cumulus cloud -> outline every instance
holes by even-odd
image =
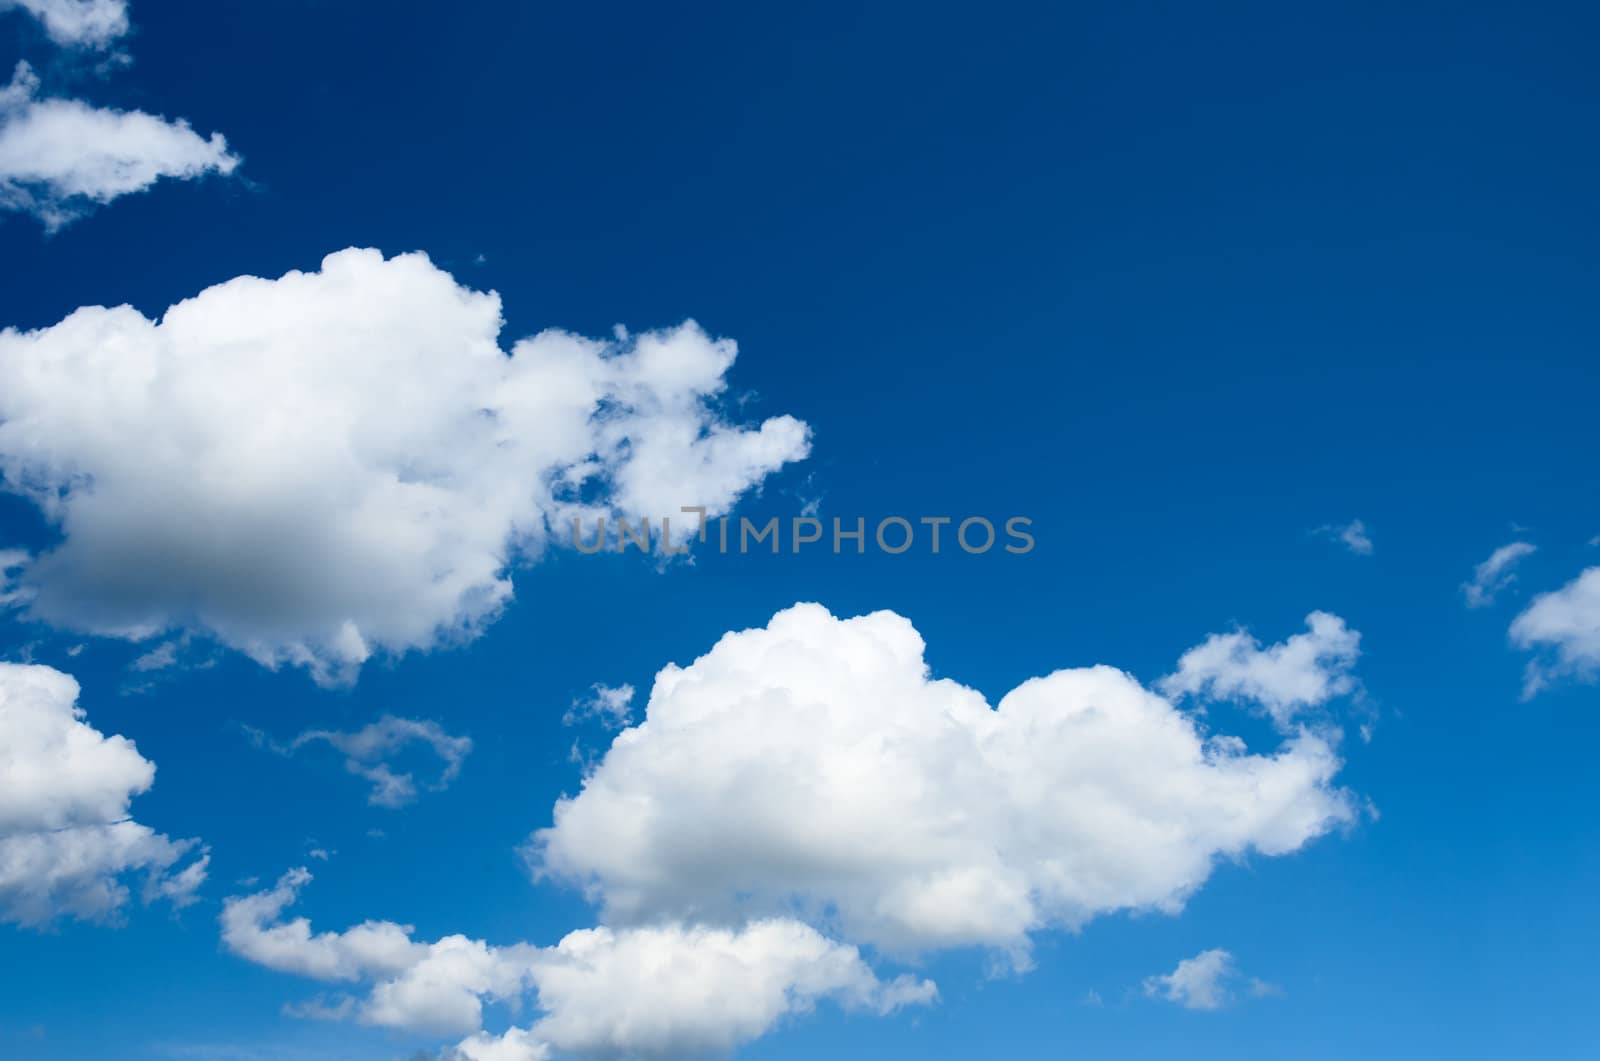
[[[1248,700],[1260,705],[1281,728],[1290,728],[1298,714],[1353,691],[1356,683],[1350,672],[1359,657],[1360,632],[1349,629],[1341,617],[1317,610],[1306,617],[1308,631],[1266,648],[1245,630],[1211,635],[1205,642],[1183,653],[1177,671],[1157,683],[1162,692],[1174,697],[1187,695],[1218,700]]]
[[[1479,608],[1491,604],[1499,592],[1506,588],[1515,578],[1513,568],[1521,559],[1536,552],[1536,547],[1530,543],[1518,541],[1499,547],[1484,561],[1476,566],[1472,580],[1461,584],[1468,608]]]
[[[50,232],[121,196],[146,190],[161,178],[193,179],[210,173],[231,174],[240,162],[217,132],[203,139],[182,119],[173,121],[140,111],[123,111],[95,107],[81,100],[39,97],[39,81],[29,64],[20,61],[10,84],[0,89],[0,208],[33,214]]]
[[[1531,660],[1526,669],[1523,693],[1524,699],[1531,698],[1556,678],[1570,676],[1591,681],[1600,670],[1600,567],[1590,567],[1560,589],[1537,596],[1510,626],[1511,640],[1519,647],[1532,650],[1547,649],[1553,657]]]
[[[786,415],[749,427],[729,422],[715,407],[737,348],[693,324],[605,342],[549,330],[500,349],[501,299],[459,285],[424,256],[351,249],[328,256],[316,272],[291,272],[275,280],[240,276],[169,308],[157,322],[128,307],[82,307],[52,328],[0,332],[0,473],[7,488],[31,498],[61,531],[61,541],[24,568],[18,579],[32,617],[66,628],[138,640],[180,628],[213,638],[268,666],[302,665],[322,682],[350,682],[371,654],[420,650],[473,637],[512,599],[511,568],[571,536],[571,519],[618,512],[659,518],[692,504],[723,514],[768,474],[809,451],[807,425]]]
[[[1252,978],[1246,983],[1237,968],[1233,955],[1225,949],[1209,949],[1189,959],[1180,960],[1173,973],[1148,977],[1143,984],[1145,995],[1166,999],[1186,1008],[1196,1010],[1218,1010],[1232,1003],[1241,987],[1254,997],[1261,997],[1280,993],[1278,988],[1264,981]]]
[[[1027,681],[992,707],[974,689],[929,676],[922,639],[907,620],[888,611],[840,621],[818,605],[798,605],[775,616],[767,627],[729,634],[686,669],[671,665],[657,675],[641,724],[620,733],[577,795],[556,805],[553,825],[534,834],[526,852],[538,874],[581,884],[602,904],[606,923],[629,925],[671,919],[734,924],[752,916],[796,916],[828,925],[838,937],[903,955],[966,944],[994,949],[1025,966],[1032,931],[1054,925],[1072,927],[1119,909],[1176,912],[1221,859],[1286,854],[1355,816],[1353,799],[1332,783],[1341,762],[1324,736],[1297,732],[1270,755],[1247,754],[1240,740],[1206,736],[1194,720],[1120,670],[1102,666],[1065,670]]]
[[[413,939],[411,926],[372,920],[342,932],[314,933],[306,918],[282,919],[311,876],[302,867],[284,876],[272,890],[226,900],[222,917],[224,944],[235,954],[268,967],[324,981],[361,984],[366,997],[316,1002],[300,1012],[323,1018],[349,1018],[384,1027],[468,1035],[454,1053],[470,1061],[525,1061],[557,1054],[579,1058],[670,1057],[725,1052],[760,1035],[786,1016],[804,1013],[825,999],[846,1008],[884,1014],[905,1005],[930,1002],[936,994],[933,984],[904,976],[886,983],[875,976],[854,948],[828,940],[807,925],[788,919],[759,920],[736,930],[669,924],[615,930],[603,927],[572,932],[552,948],[523,944],[493,946],[455,934],[427,944]],[[540,1016],[531,1025],[496,1036],[482,1033],[484,1004],[516,1001],[531,993]]]
[[[393,760],[414,744],[429,748],[442,764],[438,779],[426,786],[432,791],[443,791],[459,774],[465,759],[473,748],[470,737],[449,735],[438,723],[428,720],[400,718],[388,715],[356,731],[307,730],[285,744],[274,742],[260,731],[246,727],[246,731],[258,745],[288,756],[312,745],[325,744],[345,755],[345,770],[370,782],[369,804],[394,809],[413,803],[418,797],[417,780],[411,771],[398,772]]]
[[[105,49],[129,31],[129,20],[126,0],[0,0],[0,13],[14,9],[21,9],[39,20],[51,40],[59,46]]]
[[[50,667],[0,663],[0,920],[38,927],[62,916],[105,920],[128,900],[127,874],[143,875],[145,900],[163,898],[178,906],[187,905],[205,878],[207,856],[202,853],[180,871],[173,868],[198,845],[195,840],[174,841],[129,818],[129,802],[152,786],[156,769],[125,737],[104,735],[84,721],[85,713],[75,705],[80,688],[73,678]]]
[[[1315,533],[1338,541],[1351,552],[1358,555],[1371,555],[1374,551],[1374,545],[1369,533],[1362,520],[1355,519],[1346,524],[1333,524],[1321,526]]]

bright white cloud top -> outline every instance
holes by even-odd
[[[1531,660],[1526,669],[1523,694],[1525,699],[1535,695],[1555,678],[1569,675],[1588,680],[1600,672],[1600,567],[1590,567],[1560,589],[1539,595],[1511,624],[1510,633],[1513,643],[1524,649],[1550,649],[1555,658]]]
[[[75,705],[80,690],[74,678],[48,667],[0,662],[0,920],[38,927],[64,916],[101,920],[113,915],[128,900],[127,875],[142,875],[145,899],[165,898],[182,907],[205,878],[207,857],[203,854],[175,873],[174,868],[197,844],[196,840],[174,841],[129,818],[129,802],[152,786],[156,769],[125,737],[103,735],[84,721],[85,713]]]
[[[501,947],[455,935],[429,943],[413,940],[411,926],[372,920],[345,931],[314,933],[308,920],[281,916],[311,877],[302,867],[284,876],[272,890],[226,900],[222,920],[224,945],[234,953],[273,969],[329,982],[363,985],[367,995],[318,1003],[304,1012],[398,1029],[467,1036],[456,1055],[469,1061],[531,1061],[557,1054],[574,1058],[677,1057],[724,1053],[764,1033],[783,1017],[808,1011],[821,1001],[880,1014],[934,999],[934,985],[906,976],[884,983],[871,972],[855,948],[827,940],[809,926],[790,919],[763,920],[732,930],[675,924],[614,930],[603,927],[572,932],[552,948],[520,943]],[[531,991],[541,1015],[532,1025],[495,1036],[481,1033],[484,1004],[515,1001]]]
[[[0,13],[15,9],[25,11],[39,20],[51,40],[59,46],[105,49],[130,30],[127,0],[0,0]]]
[[[1246,700],[1260,705],[1280,728],[1290,729],[1300,713],[1352,692],[1356,686],[1351,672],[1359,657],[1360,633],[1349,628],[1339,616],[1319,611],[1306,616],[1307,632],[1264,648],[1256,638],[1242,630],[1212,636],[1180,657],[1178,670],[1157,683],[1161,691],[1174,698],[1186,695],[1216,700]]]
[[[527,852],[538,873],[581,884],[601,904],[607,924],[634,924],[676,919],[734,924],[751,917],[796,915],[827,925],[838,937],[903,955],[962,945],[993,948],[1026,965],[1030,933],[1051,926],[1074,927],[1114,910],[1177,911],[1223,858],[1286,854],[1356,816],[1353,798],[1333,783],[1341,762],[1327,736],[1297,731],[1271,755],[1247,754],[1238,739],[1206,736],[1191,718],[1120,670],[1102,666],[1065,670],[1025,682],[992,708],[979,693],[951,680],[930,680],[922,639],[907,620],[887,611],[841,621],[817,605],[798,605],[775,616],[767,627],[728,634],[689,667],[667,666],[656,678],[642,723],[619,734],[578,795],[557,805],[552,826],[535,834]]]
[[[162,178],[193,179],[209,174],[231,174],[240,162],[219,132],[204,139],[183,120],[173,121],[140,111],[124,111],[95,107],[81,100],[40,97],[38,79],[27,62],[20,62],[10,84],[0,88],[0,208],[33,214],[51,231],[121,196],[145,190]]]
[[[730,423],[715,408],[737,348],[693,324],[603,342],[552,329],[500,349],[500,296],[463,287],[425,256],[350,249],[326,257],[319,271],[232,279],[168,309],[158,322],[129,307],[83,307],[52,328],[0,333],[0,469],[7,487],[33,499],[64,537],[16,576],[32,616],[60,627],[136,640],[178,627],[214,638],[268,666],[303,665],[323,682],[350,681],[373,652],[396,654],[472,638],[512,599],[512,565],[538,556],[555,536],[570,542],[570,519],[614,512],[659,517],[697,503],[720,515],[773,471],[808,454],[808,428],[794,417],[776,416],[753,428]]]

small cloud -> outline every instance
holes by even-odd
[[[16,211],[35,215],[49,234],[119,197],[145,190],[162,179],[193,180],[210,174],[231,175],[240,163],[220,133],[201,138],[184,119],[172,121],[150,113],[94,107],[82,100],[41,95],[41,79],[28,62],[20,61],[9,84],[0,86],[0,211]]]
[[[367,800],[370,805],[396,809],[415,801],[419,793],[416,779],[412,772],[397,772],[391,761],[410,745],[419,744],[428,747],[444,763],[438,779],[425,787],[430,791],[443,791],[458,776],[464,760],[473,748],[471,738],[451,736],[433,721],[385,716],[376,722],[353,732],[310,730],[302,733],[286,744],[275,742],[262,730],[243,724],[238,726],[254,746],[288,757],[312,744],[325,743],[344,754],[346,771],[362,778],[372,786]]]
[[[178,653],[187,639],[175,639],[164,642],[153,649],[137,657],[130,665],[131,670],[141,673],[163,670],[172,667],[177,663]]]
[[[1095,990],[1091,989],[1082,997],[1081,1004],[1085,1006],[1097,1008],[1103,1006],[1103,1000],[1101,995]]]
[[[1485,561],[1476,566],[1472,579],[1462,584],[1461,588],[1469,608],[1480,608],[1491,604],[1497,595],[1515,580],[1513,569],[1520,560],[1538,550],[1534,545],[1520,540],[1497,548]]]
[[[1560,589],[1538,595],[1514,620],[1509,631],[1512,643],[1523,649],[1543,652],[1527,664],[1521,698],[1530,699],[1558,678],[1573,677],[1581,681],[1593,681],[1600,675],[1600,566],[1592,566]]]
[[[1352,671],[1360,655],[1360,632],[1350,629],[1340,616],[1316,610],[1306,617],[1308,631],[1266,647],[1244,629],[1213,635],[1181,656],[1177,671],[1155,683],[1161,692],[1174,699],[1185,695],[1212,700],[1246,700],[1258,703],[1280,728],[1288,730],[1302,712],[1358,690]]]
[[[1315,529],[1312,533],[1342,543],[1351,553],[1359,555],[1371,555],[1374,550],[1373,542],[1363,520],[1355,519],[1346,524],[1328,524]]]
[[[1236,1000],[1241,980],[1233,955],[1227,950],[1218,948],[1204,951],[1192,958],[1181,960],[1172,973],[1149,976],[1143,983],[1143,991],[1147,996],[1167,1000],[1191,1010],[1212,1011],[1226,1007]],[[1281,988],[1262,980],[1251,978],[1243,983],[1243,990],[1251,997],[1259,998],[1282,994]]]
[[[342,1021],[352,1018],[357,1009],[357,1000],[349,996],[341,996],[331,1001],[322,995],[305,1001],[286,1003],[282,1008],[283,1014],[291,1018],[324,1021]]]
[[[135,658],[128,664],[129,678],[123,682],[120,691],[122,695],[139,695],[149,693],[164,681],[183,671],[200,671],[216,666],[215,658],[202,657],[197,659],[190,655],[191,635],[186,633],[162,643]]]
[[[1281,986],[1256,978],[1250,978],[1247,989],[1250,997],[1257,998],[1282,997],[1285,993]]]
[[[630,684],[611,687],[596,683],[587,696],[575,698],[563,718],[563,724],[570,726],[592,719],[597,721],[608,730],[622,729],[630,723],[635,688]]]
[[[16,6],[38,20],[52,43],[63,48],[108,49],[121,37],[128,33],[130,26],[126,0],[0,0],[0,12]]]

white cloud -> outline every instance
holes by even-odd
[[[184,647],[181,639],[176,638],[161,643],[154,648],[134,659],[129,666],[132,671],[143,673],[168,669],[176,665],[179,651]]]
[[[551,1056],[549,1047],[526,1029],[512,1028],[500,1036],[479,1033],[463,1041],[451,1053],[446,1055],[445,1061],[544,1061]]]
[[[22,9],[42,22],[48,36],[56,45],[105,49],[129,31],[127,0],[0,0],[0,13],[13,9]]]
[[[1355,519],[1346,524],[1325,525],[1317,529],[1316,533],[1339,541],[1351,552],[1358,555],[1371,555],[1374,551],[1374,545],[1363,520]]]
[[[280,914],[297,899],[300,889],[311,880],[311,874],[302,867],[285,874],[271,890],[225,900],[221,921],[223,942],[230,951],[256,963],[275,970],[326,981],[353,981],[372,976],[394,976],[418,963],[426,954],[427,947],[410,940],[411,926],[370,920],[345,932],[312,934],[310,923],[304,917],[280,923]]]
[[[696,503],[722,514],[767,475],[808,452],[807,426],[787,415],[744,429],[715,410],[737,348],[692,324],[609,342],[549,330],[500,349],[500,298],[460,286],[424,256],[351,249],[326,257],[319,272],[236,278],[170,308],[157,323],[130,307],[86,307],[42,331],[0,331],[0,469],[7,487],[31,497],[64,534],[60,544],[38,557],[19,577],[32,616],[64,628],[141,640],[178,627],[212,637],[269,666],[302,665],[323,682],[351,681],[369,655],[425,649],[475,636],[512,599],[511,567],[571,535],[571,518],[617,511],[659,518]]]
[[[1190,718],[1119,670],[1101,666],[1061,671],[1023,683],[992,709],[976,690],[929,676],[922,640],[908,621],[888,611],[840,621],[818,605],[799,605],[776,615],[766,628],[730,633],[687,669],[669,665],[657,675],[642,723],[619,734],[578,795],[556,805],[553,827],[536,832],[527,852],[538,873],[584,884],[612,925],[673,920],[736,924],[749,917],[798,915],[827,922],[839,937],[904,955],[963,944],[995,948],[1025,966],[1031,931],[1054,925],[1072,927],[1118,909],[1177,911],[1222,858],[1286,854],[1355,816],[1352,797],[1332,784],[1341,762],[1324,737],[1302,731],[1268,756],[1247,754],[1235,738],[1207,738]]]
[[[28,63],[20,62],[10,85],[0,89],[0,208],[33,214],[52,232],[92,209],[124,195],[145,190],[162,178],[193,179],[210,173],[231,174],[239,162],[219,133],[203,139],[183,120],[172,121],[143,112],[98,108],[80,100],[38,97],[39,82]]]
[[[368,781],[372,787],[367,801],[372,805],[394,809],[413,803],[418,795],[416,777],[410,772],[397,772],[392,761],[410,745],[419,744],[430,748],[443,764],[438,780],[426,786],[432,791],[442,791],[458,776],[465,759],[473,748],[470,737],[449,735],[437,722],[385,716],[354,732],[323,730],[304,731],[287,744],[278,744],[259,731],[246,726],[246,731],[258,745],[287,756],[313,744],[327,744],[346,756],[345,767],[347,771]]]
[[[1499,547],[1484,561],[1476,566],[1472,580],[1461,584],[1468,608],[1479,608],[1491,604],[1497,595],[1515,580],[1513,569],[1521,559],[1536,552],[1536,546],[1526,542],[1518,541]]]
[[[1306,617],[1308,631],[1266,648],[1245,630],[1211,635],[1204,643],[1183,653],[1177,671],[1157,683],[1162,692],[1174,697],[1189,695],[1217,700],[1249,700],[1260,704],[1281,728],[1291,728],[1298,713],[1354,691],[1355,682],[1350,673],[1359,656],[1360,632],[1349,629],[1341,617],[1317,610]]]
[[[631,683],[612,688],[602,684],[595,684],[587,695],[574,700],[563,719],[564,724],[573,725],[588,719],[596,719],[605,729],[619,729],[631,722],[632,706],[635,690]]]
[[[1146,994],[1152,997],[1160,997],[1189,1009],[1200,1010],[1218,1010],[1234,999],[1233,984],[1239,976],[1232,953],[1223,949],[1209,949],[1189,959],[1180,960],[1175,970],[1169,974],[1151,976],[1144,981],[1143,987]]]
[[[1554,660],[1535,659],[1527,665],[1523,694],[1525,699],[1533,696],[1555,678],[1569,675],[1590,681],[1600,670],[1600,567],[1590,567],[1560,589],[1537,596],[1511,624],[1510,633],[1513,643],[1524,649],[1548,648],[1554,651]]]
[[[172,840],[129,818],[129,802],[152,786],[156,769],[124,736],[106,736],[88,725],[76,704],[79,688],[74,678],[48,667],[0,663],[0,919],[36,927],[63,916],[102,920],[114,914],[129,898],[124,875],[140,872],[145,878],[144,899],[164,898],[182,907],[205,878],[207,856],[202,855],[179,872],[170,871],[197,843]]]
[[[931,983],[903,977],[889,983],[880,982],[852,947],[827,940],[811,927],[790,919],[760,920],[736,930],[675,925],[623,929],[597,928],[570,933],[557,947],[540,952],[533,974],[543,1015],[530,1032],[560,1053],[583,1057],[675,1057],[723,1054],[761,1035],[786,1016],[810,1011],[818,1000],[831,999],[847,1009],[884,1015],[906,1005],[928,1003],[937,995]]]
[[[930,1002],[937,994],[932,984],[906,977],[882,983],[864,963],[855,948],[829,941],[805,924],[785,919],[759,921],[735,930],[671,924],[615,930],[603,927],[572,932],[553,948],[520,944],[498,947],[454,934],[432,943],[414,941],[410,926],[370,921],[341,933],[314,933],[305,918],[281,919],[311,875],[297,868],[267,892],[227,899],[222,917],[224,945],[234,953],[268,967],[329,982],[361,983],[369,988],[365,998],[312,1002],[295,1010],[305,1016],[354,1019],[391,1028],[469,1035],[457,1052],[471,1061],[544,1058],[553,1051],[579,1058],[660,1057],[725,1052],[764,1033],[784,1017],[807,1012],[822,999],[846,1008],[885,1014],[905,1005]],[[496,1036],[480,1034],[485,1003],[515,1003],[531,991],[540,1015],[531,1025]]]

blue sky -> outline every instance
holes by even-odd
[[[20,557],[3,594],[5,658],[73,675],[85,726],[132,740],[157,777],[119,813],[210,856],[203,884],[145,904],[142,868],[178,872],[201,852],[133,865],[116,909],[23,918],[0,871],[0,1057],[446,1060],[471,1029],[375,1020],[382,971],[318,980],[219,927],[227,898],[262,894],[298,865],[315,875],[286,914],[333,933],[370,920],[413,926],[412,938],[551,948],[573,931],[701,924],[732,933],[780,912],[857,955],[877,984],[855,1012],[826,991],[737,1036],[739,1057],[1375,1057],[1588,1057],[1599,1030],[1593,1017],[1600,593],[1580,581],[1600,560],[1595,473],[1595,16],[1581,5],[1063,6],[551,9],[548,5],[202,4],[132,0],[129,31],[77,37],[14,6],[0,13],[0,67],[26,60],[39,87],[0,108],[0,351],[0,548]],[[817,618],[746,674],[723,635],[760,629],[801,600],[843,619],[888,609],[916,627],[930,672],[998,702],[1029,679],[1104,663],[1153,690],[1212,635],[1255,637],[1159,718],[1275,756],[1301,732],[1328,743],[1339,769],[1300,795],[1349,805],[1273,852],[1260,827],[1237,858],[1207,838],[1271,801],[1168,773],[1159,747],[1037,744],[944,773],[931,741],[942,693],[874,656],[893,635]],[[1037,545],[1028,553],[905,552],[583,556],[563,545],[568,502],[659,517],[669,496],[750,518],[1027,517]],[[903,911],[893,858],[988,868],[990,855],[1032,884],[1031,968],[998,928],[944,946],[938,933],[1000,916],[990,888],[949,901],[911,946],[851,904]],[[131,763],[76,764],[31,730],[0,745],[0,846],[80,825],[91,789]],[[1093,796],[1064,754],[1079,746],[1106,792],[1164,791],[1147,868],[1194,847],[1209,875],[1120,875],[1128,851],[1023,789]],[[660,1056],[695,1038],[623,1039],[605,1004],[567,1003],[543,980],[483,1009],[489,1034],[560,1015],[552,1056]],[[659,812],[665,854],[603,827],[573,829],[575,879],[530,873],[528,842],[564,796],[604,809],[611,790]],[[826,775],[859,810],[869,854],[789,849],[746,819],[800,828],[816,808],[763,800]],[[654,701],[639,757],[602,764],[618,732],[568,712],[596,686],[634,686],[633,722],[671,663],[703,680]],[[535,357],[570,357],[600,393],[553,458],[531,439],[560,417],[511,386],[555,392]],[[424,740],[366,758],[332,746],[388,715],[473,744],[448,785]],[[1359,632],[1359,653],[1251,672],[1317,610]],[[913,749],[867,780],[828,775],[840,718]],[[1069,917],[1039,898],[1055,857],[1128,886]],[[1218,948],[1233,957],[1215,1009],[1152,980]],[[733,752],[735,721],[766,709],[781,734],[784,697],[821,704],[774,750]],[[350,501],[393,467],[442,491],[425,507]],[[731,762],[750,768],[750,802],[675,800]],[[345,759],[417,778],[414,800],[382,807]],[[161,158],[144,189],[109,192],[105,149]],[[847,860],[856,889],[790,886],[779,869]],[[582,495],[523,496],[591,454],[603,470]],[[907,805],[935,809],[954,840],[904,821],[902,777],[943,780]],[[533,368],[501,385],[489,354],[550,327],[567,331],[510,359]],[[239,288],[154,325],[169,308],[233,277],[322,276]],[[873,1012],[899,975],[938,983],[938,997]],[[1468,607],[1476,566],[1516,541],[1536,547],[1484,576],[1493,599]],[[614,906],[625,870],[656,881],[633,916]],[[134,308],[81,334],[60,323],[81,306]],[[45,99],[121,114],[123,141],[88,122]],[[736,1003],[709,979],[704,1027],[720,1029]],[[294,1007],[348,998],[344,1020],[306,1019]],[[474,401],[495,409],[496,446],[473,434]],[[195,134],[125,124],[132,113],[186,120]],[[441,583],[487,561],[463,596],[435,598]],[[72,147],[41,170],[46,119]],[[696,846],[706,830],[730,837],[720,861]],[[363,633],[364,662],[337,639],[346,622]],[[70,730],[70,698],[37,709]],[[736,456],[680,442],[729,437]],[[1053,684],[1045,714],[1080,702]],[[716,720],[674,731],[672,710]],[[1332,682],[1296,700],[1282,682]],[[705,335],[738,342],[728,365]],[[1370,549],[1339,539],[1358,520]]]

